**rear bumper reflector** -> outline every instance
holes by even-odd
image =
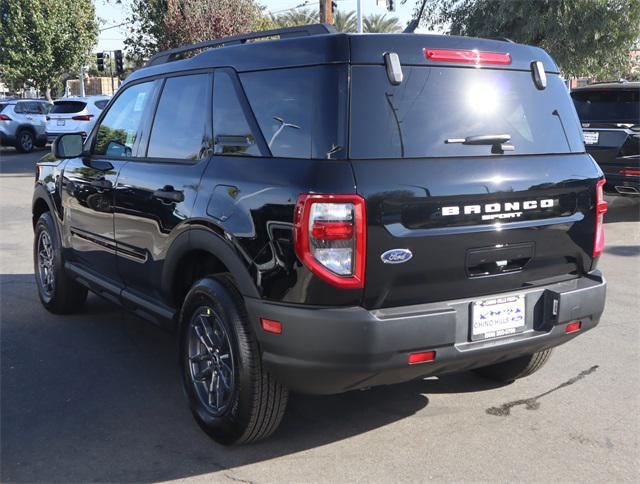
[[[436,352],[434,351],[430,351],[426,352],[422,352],[409,354],[408,358],[408,362],[410,365],[413,364],[423,363],[430,362],[435,360]]]

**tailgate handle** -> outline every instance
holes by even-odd
[[[526,243],[512,244],[485,248],[471,249],[467,251],[466,264],[466,269],[468,277],[478,277],[502,274],[516,272],[522,270],[527,263],[533,258],[535,243]]]

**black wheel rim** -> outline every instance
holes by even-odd
[[[45,230],[39,233],[37,249],[37,256],[39,277],[41,290],[48,297],[52,296],[55,286],[54,261],[54,253],[50,235]]]
[[[33,140],[30,134],[25,132],[24,134],[23,132],[20,138],[20,142],[21,146],[24,151],[30,151],[33,147]]]
[[[192,386],[201,403],[209,413],[218,416],[224,413],[229,407],[234,393],[235,383],[235,370],[233,349],[229,335],[222,320],[211,307],[203,306],[196,310],[191,320],[188,335],[188,350],[186,363],[188,367]]]

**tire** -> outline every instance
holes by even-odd
[[[40,217],[35,226],[34,249],[34,269],[39,298],[44,307],[52,313],[63,314],[75,312],[82,308],[87,297],[87,289],[68,276],[64,268],[64,261],[61,249],[60,239],[57,232],[54,220],[49,212],[45,212]]]
[[[201,279],[193,285],[186,297],[180,315],[180,363],[184,390],[189,400],[192,413],[200,427],[217,442],[225,445],[250,443],[266,438],[276,430],[283,418],[288,398],[288,389],[277,381],[263,369],[259,347],[252,330],[242,297],[235,287],[229,275],[225,274]]]
[[[472,370],[480,376],[496,381],[505,382],[511,382],[517,379],[526,377],[534,373],[543,367],[549,359],[552,353],[552,349],[548,349],[533,354],[524,356],[496,364]]]
[[[15,147],[18,152],[23,153],[28,153],[32,151],[34,147],[35,142],[33,133],[27,129],[22,129],[18,131],[16,136]]]

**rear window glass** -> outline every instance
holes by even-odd
[[[263,135],[274,156],[296,158],[317,158],[321,159],[346,157],[346,114],[347,86],[345,66],[316,66],[309,67],[246,73],[240,75],[242,83]]]
[[[66,114],[77,113],[81,111],[86,107],[86,103],[78,101],[55,101],[53,107],[50,112],[53,114]]]
[[[0,103],[0,112],[2,112],[8,104],[2,103]]]
[[[599,90],[594,89],[589,91],[575,91],[571,93],[578,115],[581,121],[592,122],[607,122],[640,124],[640,90],[625,90],[621,89],[611,90]]]
[[[353,66],[352,71],[351,114],[351,158],[451,157],[492,155],[492,146],[449,143],[444,141],[484,135],[510,135],[515,151],[505,151],[504,156],[512,155],[583,151],[581,133],[573,107],[564,85],[558,76],[549,75],[547,88],[541,91],[535,88],[530,72],[467,68],[435,67],[403,67],[404,81],[398,86],[391,85],[383,66]]]

